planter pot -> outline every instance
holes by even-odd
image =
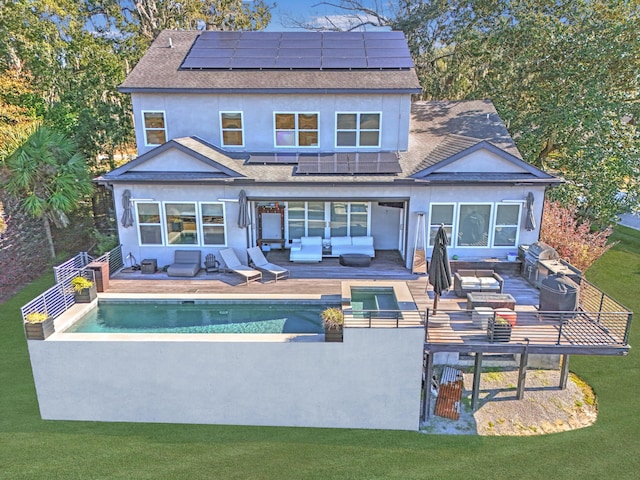
[[[512,328],[509,323],[496,323],[495,319],[490,319],[488,323],[487,330],[487,335],[490,343],[499,342],[509,342],[511,337],[511,332]]]
[[[342,342],[343,340],[343,329],[341,328],[339,329],[330,329],[332,330],[325,329],[325,342]]]
[[[75,303],[91,303],[96,299],[97,295],[97,289],[95,284],[89,288],[85,288],[78,292],[74,292]]]
[[[45,321],[36,323],[24,322],[25,333],[28,340],[43,340],[50,336],[55,331],[53,318],[49,317]]]

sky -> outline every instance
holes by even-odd
[[[321,0],[276,0],[277,6],[272,11],[272,20],[266,31],[289,31],[299,29],[291,26],[291,22],[286,19],[289,17],[301,21],[326,24],[325,17],[330,17],[333,22],[339,25],[346,26],[349,21],[344,11],[321,4]],[[374,4],[374,0],[370,2],[366,0],[362,3]],[[340,3],[334,0],[333,3]]]

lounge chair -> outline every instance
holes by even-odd
[[[174,254],[174,263],[167,268],[167,276],[189,277],[193,277],[197,274],[201,267],[201,252],[198,250],[176,250]]]
[[[257,245],[256,247],[248,248],[247,251],[256,269],[257,269],[263,272],[267,272],[275,276],[275,283],[279,279],[286,278],[290,275],[290,271],[278,265],[268,262],[261,250]]]
[[[262,272],[259,271],[242,264],[233,250],[229,248],[220,250],[219,253],[226,265],[226,268],[245,277],[247,286],[250,281],[261,280],[262,278]]]

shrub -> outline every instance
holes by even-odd
[[[586,220],[581,223],[577,221],[575,214],[575,208],[562,205],[558,202],[546,201],[540,236],[541,240],[545,242],[557,250],[559,256],[582,271],[584,271],[615,244],[607,244],[608,238],[612,232],[611,226],[601,231],[592,231],[591,221]]]
[[[344,317],[343,312],[341,308],[333,307],[329,307],[321,312],[321,317],[324,327],[329,330],[339,330],[343,326],[344,322]]]
[[[26,315],[25,320],[29,323],[39,323],[43,322],[49,318],[49,315],[46,313],[37,312],[33,312]]]
[[[76,276],[78,277],[74,277],[71,281],[71,284],[75,292],[79,292],[83,290],[84,289],[92,287],[93,283],[93,282],[81,276]]]

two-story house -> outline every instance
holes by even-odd
[[[429,245],[438,226],[444,223],[451,237],[450,253],[462,258],[505,257],[520,244],[537,242],[545,188],[559,180],[524,162],[491,101],[437,102],[411,101],[422,91],[402,32],[237,32],[163,31],[121,86],[119,91],[131,94],[139,157],[97,179],[113,189],[123,251],[139,258],[157,258],[159,265],[171,263],[175,249],[200,249],[204,255],[231,247],[242,257],[250,246],[266,244],[287,249],[302,237],[371,236],[377,250],[397,250],[410,268],[417,241]],[[241,190],[247,195],[250,225],[238,224]],[[525,202],[531,191],[534,205]]]

